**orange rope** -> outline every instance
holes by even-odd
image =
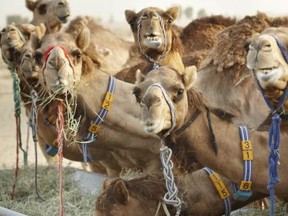
[[[18,131],[19,125],[19,117],[17,116],[15,116],[16,124],[16,165],[14,175],[14,182],[12,187],[11,198],[13,201],[15,194],[16,185],[17,181],[19,172],[19,129]]]
[[[62,216],[63,216],[63,188],[63,168],[62,164],[63,160],[63,133],[64,123],[63,110],[63,106],[61,102],[58,105],[58,115],[56,123],[57,133],[58,151],[59,162],[58,163],[59,181],[59,190],[60,202],[60,206],[59,215]]]

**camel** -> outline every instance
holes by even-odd
[[[233,122],[237,124],[245,125],[251,128],[258,128],[269,114],[269,110],[263,98],[257,89],[254,78],[251,72],[246,66],[246,57],[247,53],[245,47],[247,44],[247,39],[251,37],[254,33],[260,32],[270,26],[279,26],[287,24],[287,18],[281,17],[272,18],[263,13],[259,13],[254,16],[247,16],[240,20],[235,24],[228,27],[221,31],[218,36],[219,40],[217,44],[210,50],[201,65],[201,70],[198,71],[198,77],[194,86],[209,98],[213,106],[220,108],[234,115]]]
[[[131,63],[124,69],[115,75],[118,79],[133,83],[135,82],[135,74],[137,69],[141,69],[142,73],[147,73],[154,67],[158,65],[167,65],[178,70],[180,72],[184,71],[184,65],[181,58],[183,48],[179,36],[178,28],[172,23],[177,19],[179,8],[177,7],[171,7],[165,11],[159,8],[153,7],[150,7],[143,9],[137,13],[131,10],[126,10],[125,13],[126,19],[130,26],[134,37],[134,45],[131,49],[136,49],[139,51],[134,51],[136,56],[142,60],[136,64]]]
[[[254,35],[251,39],[247,56],[247,67],[251,69],[259,83],[259,87],[263,89],[263,92],[268,98],[272,103],[275,108],[276,108],[281,97],[287,85],[288,77],[287,52],[288,42],[287,38],[288,32],[288,27],[271,27],[267,28],[259,34]],[[286,100],[283,105],[284,110],[288,110],[288,101]],[[278,43],[282,45],[284,49],[282,52]]]
[[[38,26],[42,23],[44,23],[47,30],[47,33],[51,33],[59,31],[64,23],[67,23],[70,16],[70,9],[69,5],[68,0],[26,0],[26,6],[32,13],[33,11],[33,17],[30,23],[34,25]]]
[[[46,96],[54,96],[62,101],[67,96],[68,101],[74,101],[75,108],[74,117],[76,120],[80,118],[78,132],[70,136],[69,134],[71,130],[68,126],[65,132],[67,135],[64,145],[66,149],[71,148],[79,150],[68,159],[75,160],[83,160],[83,157],[78,157],[82,150],[83,143],[79,143],[87,132],[92,120],[93,120],[99,111],[107,88],[110,75],[96,68],[92,59],[86,53],[86,49],[89,49],[90,39],[90,30],[86,26],[78,35],[68,32],[61,32],[45,35],[42,39],[38,49],[33,54],[36,66],[42,68],[40,74],[40,82],[44,91]],[[117,80],[116,89],[112,108],[105,119],[97,137],[97,142],[89,145],[88,149],[94,160],[111,167],[110,176],[118,176],[122,168],[137,168],[142,169],[146,172],[160,172],[159,148],[157,146],[159,139],[153,135],[146,134],[142,126],[139,122],[140,116],[140,107],[136,102],[132,92],[134,85]],[[38,127],[44,127],[52,132],[46,132],[47,143],[53,143],[56,135],[55,128],[44,126],[43,119],[38,123]],[[47,109],[46,117],[50,117],[57,114],[56,106],[48,104]],[[51,100],[47,97],[40,100]],[[67,111],[69,106],[65,106]],[[145,158],[141,157],[145,153]],[[118,162],[113,163],[113,159]],[[149,145],[153,143],[156,145]]]
[[[107,179],[104,181],[102,191],[97,198],[96,205],[96,216],[103,216],[109,215],[114,216],[118,216],[122,215],[131,216],[135,215],[135,211],[140,216],[147,216],[151,215],[166,216],[163,206],[161,206],[157,213],[158,205],[162,203],[164,195],[166,192],[166,186],[163,176],[151,175],[146,175],[129,180],[125,180],[120,178],[111,179]],[[225,206],[223,201],[219,196],[207,174],[203,169],[191,173],[179,176],[176,177],[176,183],[179,190],[180,196],[183,203],[182,208],[181,215],[197,216],[220,215],[218,216],[225,214]],[[255,192],[249,200],[245,201],[236,201],[230,196],[231,210],[235,210],[267,195]],[[231,186],[231,182],[227,178],[221,177],[230,195],[233,193]],[[170,215],[175,215],[175,208],[169,205],[166,205]]]
[[[180,36],[184,49],[184,54],[182,58],[185,65],[195,65],[200,71],[202,62],[208,54],[208,51],[216,45],[219,39],[217,34],[229,26],[236,24],[236,18],[224,17],[220,15],[214,15],[210,16],[196,19],[191,22],[186,26],[182,29]]]
[[[231,122],[231,115],[219,110],[213,109],[202,94],[191,86],[193,74],[191,70],[187,70],[185,74],[181,75],[176,71],[168,68],[163,67],[149,72],[146,76],[144,82],[138,84],[134,91],[137,101],[140,102],[142,109],[142,122],[146,131],[151,133],[156,134],[164,139],[165,143],[173,149],[181,148],[184,155],[184,159],[192,159],[202,166],[207,166],[216,172],[226,177],[237,184],[240,183],[243,177],[243,166],[242,151],[240,145],[241,140],[239,132],[239,127]],[[268,135],[268,131],[253,130],[249,131],[250,140],[253,145],[253,152],[255,152],[253,159],[252,178],[252,190],[264,193],[268,193],[267,186],[269,181],[267,156],[269,155],[269,148],[267,145]],[[278,166],[278,174],[280,181],[275,187],[275,194],[281,196],[287,195],[288,191],[288,186],[287,181],[288,173],[286,172],[288,164],[287,158],[281,156],[280,161],[281,165]],[[281,126],[281,139],[284,144],[287,140],[288,136],[287,131],[287,125],[284,121]],[[279,149],[280,155],[286,155],[288,151],[285,145],[280,145]],[[168,101],[164,95],[171,100],[173,107],[168,105]],[[171,115],[175,109],[175,117]],[[151,84],[158,83],[155,85]]]

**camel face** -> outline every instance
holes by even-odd
[[[277,38],[287,51],[288,46],[288,28],[280,27],[282,28],[269,28],[263,31],[260,35],[253,38],[249,47],[249,51],[247,57],[247,64],[248,68],[253,70],[259,83],[263,89],[269,89],[274,88],[279,90],[283,90],[286,86],[288,79],[288,64],[285,59],[276,41],[275,37]]]
[[[13,25],[9,25],[1,30],[1,46],[2,56],[5,62],[8,60],[9,62],[13,61],[14,57],[14,52],[15,50],[19,50],[24,44],[25,42],[23,36],[21,38],[21,33],[17,28],[17,27]]]
[[[172,125],[172,114],[170,110],[169,103],[166,98],[169,97],[173,105],[173,109],[177,110],[175,120],[176,127],[183,123],[185,114],[187,113],[188,107],[187,95],[186,93],[188,89],[190,89],[191,85],[194,81],[196,76],[196,69],[193,65],[192,67],[186,68],[185,72],[182,76],[176,71],[166,67],[161,67],[157,69],[150,71],[146,76],[143,82],[137,85],[134,89],[134,93],[138,102],[139,102],[141,106],[142,122],[147,132],[158,134],[159,132],[170,129]],[[157,85],[153,84],[157,83]]]
[[[135,42],[138,42],[138,46],[141,46],[141,48],[147,55],[152,49],[159,53],[167,52],[171,49],[172,37],[171,23],[177,18],[178,12],[178,8],[174,7],[164,11],[158,8],[150,7],[142,10],[138,13],[128,10],[125,11],[127,21],[130,25],[134,36]]]
[[[41,73],[43,84],[48,90],[48,91],[57,93],[62,94],[62,93],[71,92],[77,83],[80,79],[82,67],[82,58],[81,60],[82,51],[77,45],[75,39],[71,35],[64,33],[53,33],[55,34],[50,34],[44,37],[40,48],[35,51],[34,55],[34,59],[37,67],[42,68]]]
[[[31,23],[35,25],[39,25],[41,23],[45,23],[46,27],[49,29],[59,24],[68,22],[67,21],[70,16],[70,8],[67,0],[37,0],[39,1],[26,0],[26,4],[27,8],[33,12],[33,19]]]

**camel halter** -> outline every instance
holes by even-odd
[[[164,138],[168,136],[174,130],[176,121],[175,110],[173,103],[165,90],[161,85],[160,83],[154,83],[148,87],[144,96],[145,98],[145,96],[151,87],[158,87],[161,91],[169,107],[170,112],[171,116],[171,126],[169,130],[161,137],[160,158],[162,164],[163,170],[163,174],[165,179],[166,185],[166,187],[168,191],[164,196],[164,203],[170,205],[174,206],[177,210],[175,216],[179,216],[181,212],[181,206],[182,202],[178,196],[178,189],[175,183],[172,168],[173,170],[173,163],[171,159],[172,155],[172,150],[165,145],[165,143]]]
[[[44,70],[46,67],[46,65],[50,55],[54,48],[58,47],[62,49],[66,58],[68,61],[70,66],[73,70],[73,76],[75,76],[75,72],[74,68],[75,66],[72,61],[71,59],[68,51],[64,46],[60,45],[54,45],[56,46],[52,46],[47,49],[44,53],[44,64],[42,68],[42,72],[44,85],[48,85],[46,83],[45,75],[44,74]]]
[[[167,44],[167,35],[165,29],[165,28],[162,17],[157,13],[155,12],[160,22],[161,29],[164,37],[164,50],[162,54],[157,58],[159,59],[154,59],[146,54],[143,49],[141,43],[141,38],[140,33],[141,35],[142,20],[145,19],[144,16],[144,14],[142,14],[137,23],[137,40],[139,48],[142,54],[143,55],[151,62],[153,63],[153,69],[158,68],[159,66],[159,61],[168,53]]]
[[[269,190],[270,198],[270,215],[274,215],[275,193],[274,189],[275,185],[279,182],[278,171],[278,167],[280,155],[279,149],[280,139],[280,132],[281,112],[281,108],[284,103],[287,96],[288,90],[288,82],[276,108],[265,94],[264,91],[260,85],[259,81],[256,77],[255,72],[253,72],[258,87],[267,105],[272,113],[272,122],[269,131],[269,135],[268,144],[270,151],[268,158],[269,167],[268,172],[269,170],[269,182],[267,188]],[[277,44],[286,62],[288,63],[288,54],[285,48],[281,43],[277,37],[272,35],[276,41]]]

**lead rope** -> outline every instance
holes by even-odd
[[[269,190],[270,200],[270,213],[269,211],[270,216],[274,215],[275,196],[275,192],[274,188],[277,183],[279,182],[278,171],[278,167],[280,155],[279,149],[280,139],[280,124],[281,120],[280,115],[279,113],[280,109],[284,103],[287,95],[288,89],[288,82],[285,89],[282,95],[279,100],[277,107],[274,107],[272,103],[269,99],[265,94],[264,91],[260,85],[260,84],[254,73],[253,72],[258,87],[267,105],[270,109],[272,112],[272,122],[269,131],[268,145],[270,149],[270,152],[268,157],[269,169],[269,182],[267,188]],[[277,37],[273,36],[275,39],[278,46],[279,47],[286,62],[288,62],[288,55],[286,50]]]
[[[56,122],[57,137],[58,149],[58,154],[59,160],[58,164],[59,182],[59,197],[60,201],[59,212],[59,216],[63,216],[63,165],[62,167],[63,159],[63,139],[64,121],[63,110],[63,106],[62,102],[59,102],[58,107],[58,114]]]
[[[165,145],[165,143],[164,139],[174,130],[175,126],[176,117],[175,116],[175,110],[172,102],[165,90],[161,85],[160,83],[155,83],[151,85],[150,85],[147,90],[146,92],[148,92],[150,88],[154,86],[159,88],[161,91],[169,107],[169,108],[171,115],[171,126],[169,130],[161,137],[160,158],[162,165],[163,169],[163,173],[165,180],[166,184],[167,192],[164,196],[164,203],[170,205],[174,206],[176,208],[176,212],[175,216],[179,216],[181,212],[181,208],[182,202],[180,198],[178,196],[178,189],[175,183],[173,171],[173,161],[171,160],[172,154],[172,150]]]
[[[45,201],[40,195],[38,187],[38,161],[37,144],[38,140],[37,135],[37,121],[38,117],[37,110],[37,104],[36,104],[38,96],[37,92],[33,89],[32,90],[30,94],[31,96],[31,104],[32,102],[31,110],[30,121],[30,125],[32,132],[32,136],[34,144],[35,160],[35,170],[34,175],[35,187],[35,191],[37,196],[41,201]]]
[[[152,64],[153,62],[153,69],[155,69],[159,67],[159,61],[168,53],[167,44],[167,37],[166,33],[165,28],[162,17],[157,13],[156,14],[160,22],[160,24],[162,31],[164,39],[164,50],[162,54],[158,57],[158,61],[156,58],[156,60],[146,54],[143,49],[141,43],[141,38],[140,34],[142,23],[143,18],[144,20],[144,16],[142,15],[139,19],[137,23],[137,40],[139,48],[141,52],[147,60],[148,59]]]

